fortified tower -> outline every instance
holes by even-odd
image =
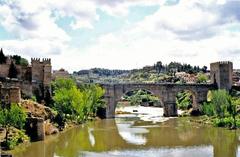
[[[41,83],[45,86],[46,86],[50,85],[51,79],[51,68],[52,70],[51,63],[51,59],[45,58],[44,58],[41,62],[39,58],[33,58],[31,59],[32,69],[32,81],[37,83]]]
[[[228,91],[232,88],[232,81],[233,67],[233,63],[229,61],[221,61],[219,62],[211,63],[210,66],[211,83],[216,84],[219,90],[220,89],[224,89]]]
[[[51,92],[51,86],[52,72],[51,74],[52,68],[51,63],[51,59],[47,58],[42,59],[42,61],[38,58],[33,58],[31,59],[32,69],[32,81],[35,86],[34,85],[34,90],[35,94],[38,93],[38,95],[42,97],[43,98],[45,98],[48,93],[48,96]]]

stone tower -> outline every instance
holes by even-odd
[[[32,81],[37,83],[41,83],[45,86],[46,84],[46,86],[50,85],[51,79],[51,59],[48,59],[44,58],[41,62],[39,58],[33,58],[31,59],[32,69]]]
[[[51,86],[52,72],[51,59],[45,58],[42,61],[38,58],[33,58],[31,59],[32,69],[32,81],[35,93],[37,92],[40,97],[44,99],[46,97],[46,93],[51,95]]]
[[[224,89],[228,91],[232,88],[232,82],[233,66],[232,62],[228,61],[220,61],[222,62],[218,62],[212,63],[210,64],[211,82],[212,83],[217,85],[218,89]]]

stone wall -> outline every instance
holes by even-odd
[[[0,77],[8,77],[9,71],[9,65],[7,64],[1,64],[0,67]]]
[[[20,103],[21,99],[21,91],[19,87],[11,86],[13,87],[4,87],[1,83],[0,85],[0,89],[1,101],[5,103],[5,104],[16,103]]]

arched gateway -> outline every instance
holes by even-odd
[[[209,90],[216,89],[223,89],[230,90],[232,86],[232,78],[233,66],[232,62],[218,62],[210,64],[211,84],[177,84],[171,83],[137,84],[104,84],[100,85],[105,89],[105,99],[107,103],[106,114],[106,118],[113,118],[115,115],[115,110],[117,103],[126,92],[134,90],[143,89],[149,91],[156,96],[163,102],[164,110],[164,116],[177,116],[176,97],[178,92],[186,91],[190,91],[194,98],[193,103],[193,109],[195,110],[199,109],[199,104],[207,100],[207,94]]]

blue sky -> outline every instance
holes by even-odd
[[[152,1],[146,0],[83,0],[79,1],[71,0],[33,0],[30,2],[27,0],[0,0],[0,45],[6,54],[19,54],[29,59],[32,57],[48,57],[52,58],[53,69],[64,68],[71,71],[96,67],[116,69],[126,69],[139,68],[147,65],[151,65],[158,61],[165,63],[172,61],[177,61],[202,66],[218,60],[233,60],[235,68],[240,68],[239,56],[240,52],[240,0],[156,0]]]

